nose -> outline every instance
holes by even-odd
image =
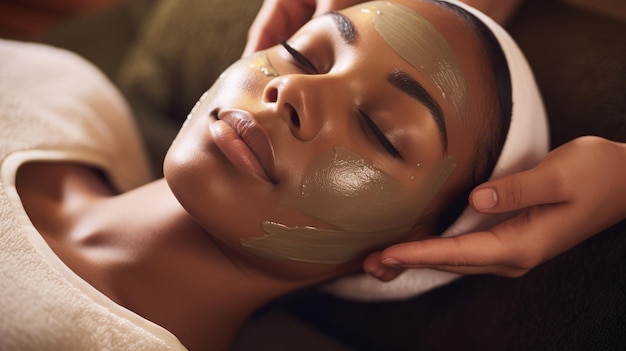
[[[300,141],[309,141],[313,139],[321,132],[328,121],[333,120],[337,121],[337,116],[341,113],[342,107],[347,106],[349,99],[337,89],[333,79],[319,75],[289,75],[273,78],[264,89],[263,102],[270,105],[278,116],[287,122],[292,133]]]

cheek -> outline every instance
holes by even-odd
[[[275,217],[280,199],[269,187],[259,186],[257,180],[244,175],[238,174],[209,155],[199,155],[192,161],[189,157],[181,158],[172,156],[166,163],[164,168],[165,178],[172,192],[179,203],[198,225],[212,236],[233,249],[239,249],[239,239],[243,237],[259,236],[263,233],[261,223],[266,219]]]
[[[404,238],[455,167],[451,159],[445,159],[419,181],[416,178],[414,186],[410,187],[401,184],[380,170],[372,163],[347,149],[336,148],[329,154],[323,155],[314,161],[304,173],[300,192],[283,200],[281,205],[286,205],[334,227],[325,229],[307,225],[290,227],[279,223],[265,221],[262,226],[266,234],[261,237],[244,239],[240,242],[244,248],[260,256],[272,259],[331,264],[343,263],[361,257],[373,249],[385,246]]]
[[[335,148],[333,152],[322,156],[315,160],[303,175],[300,193],[295,196],[286,198],[284,204],[295,208],[313,217],[344,231],[353,232],[378,232],[402,229],[408,230],[415,222],[418,216],[419,196],[416,191],[412,191],[379,169],[374,164],[349,150],[342,148]]]
[[[265,82],[273,76],[273,68],[267,60],[262,60],[267,56],[263,55],[254,55],[251,57],[237,61],[227,68],[218,78],[207,92],[200,99],[196,105],[192,110],[189,117],[195,112],[201,112],[206,111],[206,106],[214,105],[231,106],[237,106],[247,99],[251,99],[258,100],[263,91]]]

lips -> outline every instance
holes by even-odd
[[[274,170],[274,155],[272,147],[268,137],[264,130],[255,122],[251,114],[246,111],[234,109],[222,110],[213,115],[216,119],[210,124],[210,131],[217,146],[222,152],[239,170],[271,183],[275,183]]]

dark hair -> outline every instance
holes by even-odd
[[[483,54],[487,63],[486,70],[492,77],[494,91],[489,102],[490,118],[480,127],[472,162],[475,167],[468,176],[469,181],[460,193],[452,198],[451,202],[438,217],[435,222],[436,233],[441,233],[453,223],[467,206],[469,194],[474,187],[486,181],[492,173],[505,141],[510,124],[513,104],[512,99],[512,89],[509,68],[505,55],[498,41],[490,29],[480,20],[464,9],[451,3],[434,0],[438,5],[448,8],[460,16],[474,29],[483,48]]]

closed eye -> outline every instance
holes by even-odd
[[[392,157],[401,159],[403,157],[400,153],[388,139],[380,129],[368,115],[361,111],[359,113],[366,123],[368,127],[374,135],[377,140]]]
[[[298,51],[292,47],[283,39],[281,39],[280,43],[287,51],[293,58],[302,68],[306,73],[313,74],[318,74],[320,73],[312,63],[302,54]]]

